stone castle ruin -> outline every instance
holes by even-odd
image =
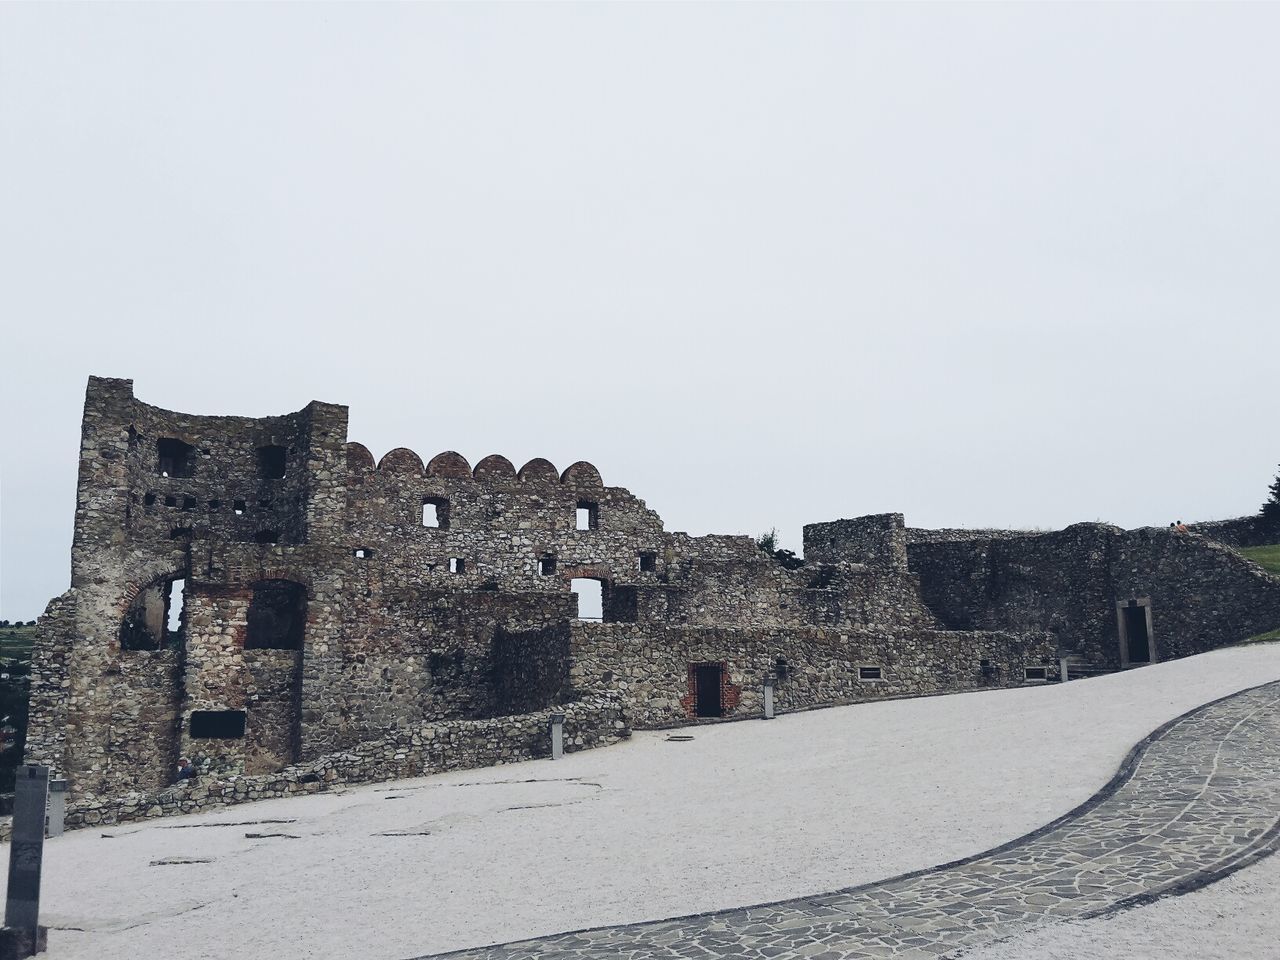
[[[545,755],[547,717],[563,713],[569,750],[610,742],[635,729],[761,715],[763,682],[772,678],[778,710],[1056,680],[1063,657],[1077,669],[1111,669],[1196,652],[1280,625],[1280,582],[1224,546],[1199,537],[1082,524],[1054,534],[908,530],[896,513],[805,526],[803,564],[783,563],[745,536],[695,536],[665,530],[657,513],[583,461],[561,470],[542,458],[517,468],[500,454],[471,465],[455,451],[424,459],[402,447],[375,461],[365,446],[347,439],[347,408],[314,401],[295,414],[263,418],[190,416],[135,400],[130,380],[90,378],[85,404],[69,590],[42,617],[32,673],[28,762],[48,765],[71,783],[71,823],[125,819],[253,798]],[[598,620],[580,615],[579,597],[598,590]],[[177,783],[178,758],[190,758],[198,777]]]

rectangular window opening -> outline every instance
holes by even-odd
[[[176,438],[160,438],[157,442],[157,472],[164,477],[191,477],[194,472],[194,447]]]
[[[538,560],[538,574],[544,576],[549,576],[554,574],[556,569],[556,558],[552,555],[545,555]]]
[[[1047,668],[1043,666],[1037,667],[1025,667],[1025,679],[1028,681],[1044,681],[1048,679],[1047,672]]]
[[[640,572],[654,572],[657,568],[657,557],[656,553],[648,552],[641,552],[638,556],[638,568]]]
[[[244,710],[205,710],[203,711],[193,711],[190,718],[190,734],[193,739],[237,739],[245,737],[246,715]]]
[[[428,528],[447,529],[449,525],[448,499],[437,497],[429,497],[423,499],[422,508],[422,526]]]
[[[571,590],[576,594],[578,610],[577,620],[598,622],[603,620],[603,585],[600,580],[585,578],[573,578],[571,582]]]
[[[878,681],[883,680],[883,674],[881,666],[859,666],[859,681]]]
[[[466,563],[464,558],[453,557],[449,559],[449,572],[452,574],[463,574],[466,570]]]
[[[244,515],[246,508],[246,502],[242,499],[236,499],[233,504],[233,508],[235,515],[239,516]]]
[[[576,508],[576,530],[583,531],[596,529],[598,525],[598,507],[596,503],[588,501],[579,501]]]
[[[257,448],[258,471],[260,479],[281,479],[285,477],[287,458],[287,451],[283,446],[269,445]]]
[[[373,556],[373,550],[366,548],[355,548],[353,551],[353,556],[357,559],[367,559]]]

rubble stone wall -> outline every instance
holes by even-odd
[[[999,632],[923,631],[894,635],[862,630],[839,631],[831,628],[758,628],[662,627],[653,625],[578,623],[572,627],[572,681],[576,688],[620,697],[635,728],[672,725],[689,722],[690,664],[723,663],[726,685],[736,691],[733,704],[724,703],[724,717],[761,716],[764,677],[775,677],[775,708],[780,712],[833,704],[1025,684],[1027,667],[1045,667],[1047,680],[1058,676],[1056,647],[1051,637]],[[866,667],[878,668],[878,676],[864,677]]]
[[[1157,660],[1184,656],[1236,642],[1280,626],[1280,580],[1217,541],[1157,527],[1128,531],[1101,524],[1078,524],[1054,533],[990,532],[949,541],[912,534],[908,552],[911,569],[919,576],[923,597],[940,621],[954,630],[1042,630],[1056,637],[1062,653],[1105,668],[1119,668],[1122,664],[1117,604],[1133,600],[1150,600],[1153,639]]]

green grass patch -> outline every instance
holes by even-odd
[[[0,659],[6,659],[29,660],[36,633],[36,626],[24,626],[22,627],[10,627],[0,628]]]
[[[1246,557],[1261,565],[1270,573],[1280,575],[1280,544],[1242,548],[1238,551]]]
[[[1276,629],[1263,634],[1252,637],[1242,642],[1245,644],[1261,643],[1270,642],[1276,642],[1280,641],[1280,629]]]

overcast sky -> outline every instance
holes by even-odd
[[[1253,513],[1276,471],[1280,268],[1280,5],[666,5],[0,5],[0,308],[3,400],[0,616],[30,619],[68,585],[81,405],[89,374],[133,378],[140,399],[175,410],[260,416],[297,410],[313,398],[350,405],[351,436],[380,454],[402,444],[428,458],[440,450],[596,463],[607,483],[629,487],[678,531],[756,533],[777,526],[784,544],[799,549],[803,523],[894,510],[918,526],[1058,526],[1096,519],[1132,526]]]

